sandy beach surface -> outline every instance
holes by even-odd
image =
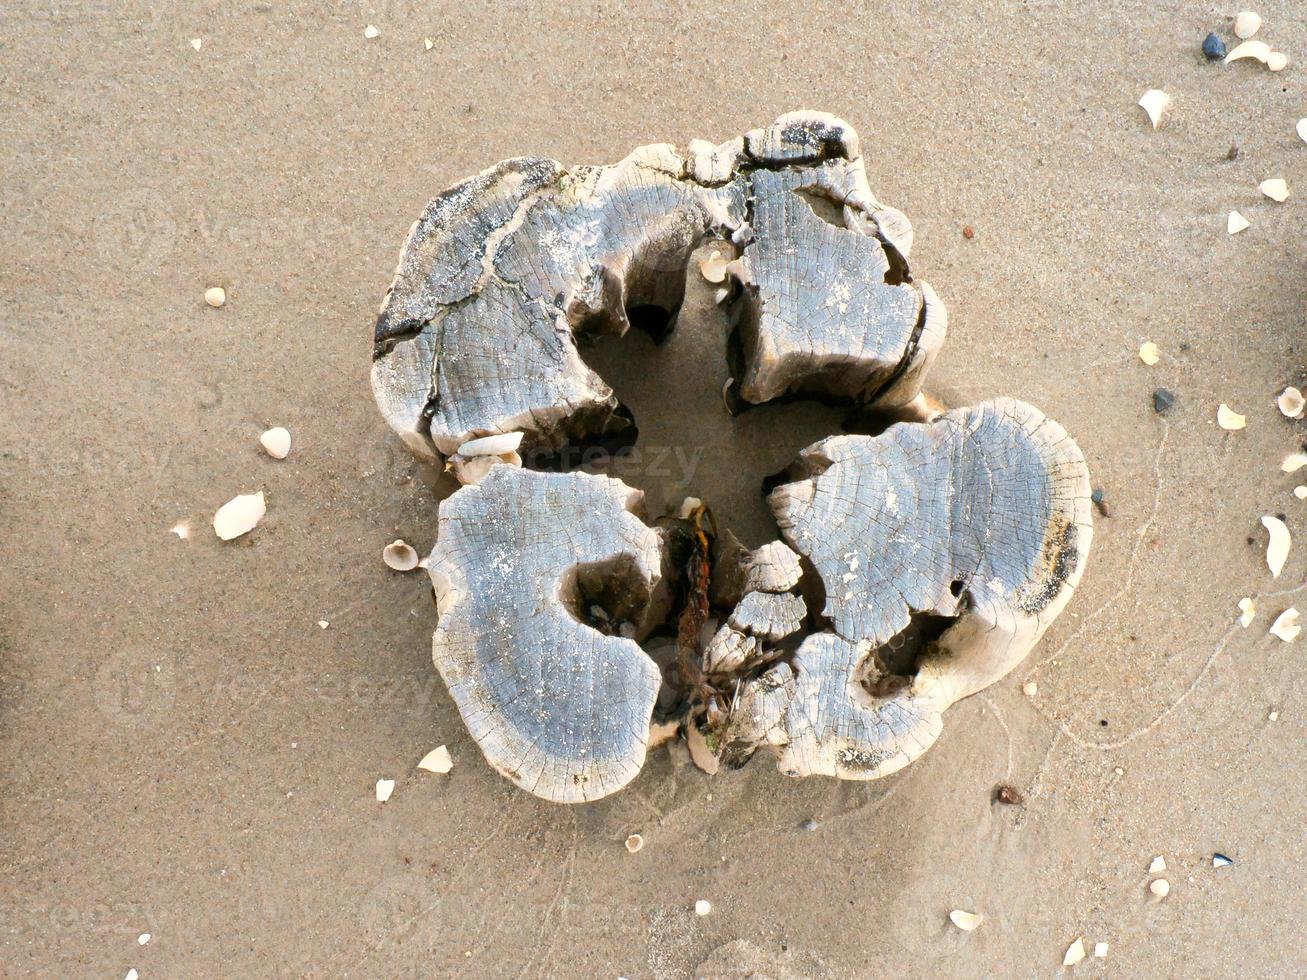
[[[1266,634],[1271,618],[1292,604],[1307,610],[1307,509],[1278,463],[1307,439],[1307,424],[1280,416],[1275,394],[1307,380],[1307,147],[1293,128],[1307,113],[1307,18],[1300,4],[1261,3],[1262,38],[1292,58],[1287,70],[1205,63],[1198,46],[1211,29],[1233,44],[1231,8],[1195,3],[510,3],[203,3],[191,5],[0,0],[0,976],[378,976],[675,977],[1056,976],[1074,939],[1111,944],[1079,976],[1303,976],[1306,637],[1288,645]],[[766,757],[711,778],[664,748],[623,793],[569,809],[521,793],[487,767],[430,663],[430,582],[384,568],[379,550],[396,535],[430,548],[441,484],[384,427],[367,385],[372,323],[407,228],[436,191],[509,155],[548,155],[570,164],[613,162],[641,143],[728,139],[796,107],[832,111],[859,130],[873,189],[914,221],[913,272],[935,286],[950,309],[949,339],[928,387],[951,405],[1012,394],[1056,417],[1081,445],[1107,506],[1079,592],[1029,661],[1002,683],[948,711],[940,743],[903,773],[869,784],[786,780]],[[754,544],[774,536],[757,483],[839,422],[831,409],[791,404],[728,418],[719,409],[724,325],[704,284],[693,283],[678,334],[661,349],[635,337],[588,354],[636,414],[649,455],[627,478],[659,505],[694,493]],[[224,545],[208,524],[223,501],[263,488],[269,513],[253,534]],[[1265,566],[1262,514],[1282,514],[1301,541],[1274,582]],[[256,437],[270,424],[289,427],[295,445],[282,463],[261,454]],[[1175,100],[1157,132],[1135,102],[1154,86]],[[415,771],[416,761],[442,743],[456,760],[448,777]],[[1264,178],[1285,177],[1295,194],[1279,205],[1257,191]],[[1170,896],[1149,895],[1150,861],[1165,856]],[[1221,401],[1249,416],[1239,433],[1214,424]],[[1252,627],[1235,625],[1239,597],[1260,596]],[[948,922],[958,907],[986,917],[971,934]],[[991,802],[1003,782],[1025,796],[1020,807]],[[1152,410],[1157,386],[1177,395],[1164,418]],[[1252,227],[1227,236],[1226,214],[1237,207]],[[1135,354],[1145,340],[1162,349],[1153,368]],[[373,798],[381,777],[398,781],[389,803]],[[202,302],[214,284],[228,293],[221,310]]]

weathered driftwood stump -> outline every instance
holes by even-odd
[[[464,486],[440,505],[438,542],[427,562],[438,601],[434,661],[487,761],[518,785],[549,800],[572,802],[601,798],[631,781],[643,763],[652,730],[679,730],[704,768],[742,764],[765,747],[786,774],[868,779],[894,772],[924,752],[940,734],[944,709],[1006,675],[1027,654],[1070,597],[1083,568],[1091,536],[1088,477],[1082,455],[1060,426],[1026,404],[1004,399],[936,415],[919,392],[947,328],[944,307],[931,288],[908,274],[912,231],[904,215],[875,201],[852,128],[830,116],[805,111],[726,143],[643,146],[615,166],[570,168],[542,159],[511,159],[439,195],[412,228],[376,326],[372,387],[384,417],[418,456],[444,462]],[[783,538],[750,552],[703,516],[644,523],[638,492],[609,477],[521,469],[571,444],[630,435],[631,417],[577,353],[577,341],[639,325],[663,335],[675,324],[691,253],[713,238],[730,254],[718,265],[734,330],[735,392],[747,404],[807,393],[902,418],[878,436],[832,436],[805,450],[770,499]]]

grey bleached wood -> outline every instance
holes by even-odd
[[[721,550],[713,570],[713,602],[732,609],[726,621],[713,635],[703,651],[704,670],[711,674],[733,674],[758,667],[780,653],[774,644],[800,631],[808,613],[803,597],[791,591],[798,587],[802,573],[799,556],[783,541],[772,541],[753,551],[747,549],[727,530],[721,539]]]
[[[433,659],[471,733],[491,765],[522,788],[553,802],[578,802],[603,797],[628,783],[642,766],[661,673],[637,643],[664,616],[667,606],[662,537],[636,516],[643,494],[614,479],[577,473],[547,474],[496,464],[477,485],[463,486],[440,505],[438,541],[427,562],[440,616],[433,640]]]
[[[943,307],[924,284],[884,281],[903,274],[912,231],[903,214],[880,204],[869,189],[856,133],[845,123],[822,112],[797,112],[721,145],[695,140],[683,151],[664,143],[641,147],[613,166],[564,168],[552,159],[509,159],[437,196],[410,230],[376,324],[372,384],[381,413],[413,451],[429,459],[448,455],[469,438],[522,430],[524,458],[628,427],[610,388],[579,358],[577,340],[628,330],[627,309],[654,306],[674,316],[683,299],[685,271],[692,251],[708,238],[731,239],[744,250],[732,269],[739,295],[733,306],[746,368],[739,390],[747,401],[760,402],[792,392],[813,391],[876,405],[899,405],[913,398],[944,331]],[[819,196],[839,214],[834,225],[818,216],[799,192]]]
[[[743,685],[726,736],[736,755],[763,744],[774,750],[781,770],[792,775],[822,774],[864,780],[894,772],[924,752],[940,734],[944,709],[1006,675],[1023,659],[1070,598],[1082,571],[1092,536],[1089,477],[1081,452],[1062,427],[1025,403],[1001,399],[945,413],[929,423],[896,423],[879,436],[836,436],[805,449],[798,460],[806,476],[776,488],[769,501],[785,539],[813,564],[825,588],[828,631],[806,637],[791,663],[779,663]],[[912,677],[886,677],[876,655],[909,626],[913,612],[956,618],[939,638],[927,646]]]

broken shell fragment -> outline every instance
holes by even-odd
[[[1218,425],[1223,429],[1230,431],[1236,431],[1245,428],[1247,420],[1245,416],[1233,411],[1225,402],[1218,405],[1217,418]]]
[[[699,266],[701,274],[706,281],[715,284],[722,283],[726,277],[727,266],[733,261],[733,257],[714,250],[701,261]]]
[[[1163,878],[1158,878],[1149,883],[1149,889],[1150,893],[1160,899],[1169,895],[1170,889],[1170,885],[1169,881]]]
[[[1109,944],[1106,942],[1096,942],[1093,951],[1093,956],[1096,958],[1106,958],[1109,950]]]
[[[984,919],[982,915],[959,909],[954,909],[949,914],[949,918],[956,927],[965,932],[972,932],[981,925]]]
[[[441,745],[424,756],[417,765],[417,769],[439,774],[447,774],[452,770],[453,764],[452,758],[447,746]]]
[[[1217,868],[1232,866],[1234,862],[1226,855],[1217,852],[1212,854],[1212,867]]]
[[[1285,202],[1289,196],[1289,191],[1287,183],[1283,178],[1270,178],[1262,181],[1259,185],[1259,189],[1263,195],[1277,202]]]
[[[1227,220],[1227,234],[1232,235],[1242,232],[1250,226],[1250,222],[1237,210],[1232,210],[1229,214]]]
[[[1151,89],[1146,91],[1137,103],[1146,113],[1154,130],[1158,128],[1161,118],[1171,103],[1171,97],[1161,90]]]
[[[1307,485],[1299,485],[1294,487],[1293,493],[1296,498],[1300,500],[1307,500]]]
[[[1224,64],[1228,64],[1238,60],[1250,58],[1266,63],[1271,53],[1271,49],[1264,41],[1248,40],[1238,45],[1229,52],[1224,60]]]
[[[291,435],[285,427],[274,427],[263,432],[259,438],[260,443],[265,452],[271,457],[278,460],[285,459],[291,448]]]
[[[370,39],[374,39],[379,36],[379,30],[373,25],[370,24],[365,27],[364,34],[365,38]]]
[[[1247,628],[1251,624],[1255,617],[1255,602],[1249,597],[1245,597],[1239,600],[1238,607],[1240,611],[1240,615],[1238,621],[1241,627]]]
[[[1032,680],[1023,684],[1022,689],[1023,693],[1029,698],[1033,698],[1037,696],[1038,692],[1038,684]]]
[[[1277,405],[1282,414],[1291,419],[1298,419],[1303,417],[1307,401],[1300,389],[1289,385],[1277,398]]]
[[[1267,68],[1273,72],[1279,72],[1286,68],[1289,60],[1287,55],[1281,52],[1273,51],[1268,54],[1266,61]]]
[[[1293,453],[1288,456],[1282,461],[1281,468],[1282,472],[1287,473],[1293,473],[1307,465],[1307,453]]]
[[[1295,127],[1296,132],[1300,138],[1305,142],[1307,142],[1307,118],[1303,118],[1298,121]]]
[[[1064,955],[1063,966],[1075,966],[1085,959],[1086,955],[1086,950],[1082,938],[1077,938],[1068,948]]]
[[[193,48],[197,52],[201,50],[203,42],[202,38],[194,38],[189,42]]]
[[[695,914],[701,917],[709,915],[711,912],[712,907],[709,901],[703,899],[696,901],[694,908]]]
[[[632,834],[625,839],[625,846],[629,853],[633,854],[639,852],[644,847],[644,838],[639,834]]]
[[[1262,19],[1258,13],[1244,10],[1236,15],[1234,29],[1235,34],[1239,39],[1244,40],[1251,38],[1256,34],[1262,24]]]
[[[388,801],[392,796],[395,786],[395,780],[382,778],[377,781],[375,787],[375,797],[378,802],[383,803]]]
[[[266,512],[266,503],[263,491],[257,493],[237,496],[219,508],[213,519],[213,526],[216,534],[222,541],[231,540],[252,530],[260,521]]]
[[[1159,874],[1166,871],[1166,862],[1163,856],[1159,855],[1152,860],[1148,869],[1149,874]]]
[[[458,447],[458,454],[469,459],[484,456],[503,456],[517,451],[522,443],[524,433],[520,431],[511,432],[486,436],[467,441]]]
[[[220,308],[225,304],[226,297],[225,290],[221,287],[214,286],[207,289],[204,294],[204,300],[209,307]]]
[[[1261,522],[1268,532],[1269,537],[1266,553],[1266,561],[1273,578],[1278,578],[1284,566],[1291,547],[1291,535],[1283,520],[1277,517],[1268,515],[1261,518]]]
[[[1160,357],[1160,352],[1157,344],[1152,342],[1146,342],[1140,346],[1138,354],[1141,360],[1145,365],[1152,366],[1158,364]]]
[[[1282,612],[1271,625],[1269,632],[1284,642],[1292,642],[1301,633],[1300,614],[1296,608],[1290,607]]]
[[[401,539],[397,539],[383,548],[382,556],[384,563],[393,570],[400,571],[411,571],[419,565],[419,557],[415,549]]]

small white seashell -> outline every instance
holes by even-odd
[[[207,289],[204,294],[204,300],[209,307],[220,308],[225,304],[226,297],[225,290],[221,287],[215,286]]]
[[[1096,958],[1106,958],[1108,953],[1109,945],[1107,942],[1096,942],[1093,951],[1093,956]]]
[[[1232,235],[1242,232],[1250,227],[1250,223],[1238,210],[1234,210],[1229,213],[1227,220],[1227,234]]]
[[[1022,690],[1025,695],[1030,698],[1034,698],[1038,692],[1038,687],[1037,683],[1033,681],[1029,681],[1022,685]]]
[[[452,758],[447,746],[441,745],[424,756],[417,765],[418,769],[439,774],[447,774],[452,770],[453,764]]]
[[[152,937],[150,933],[143,933],[138,936],[137,943],[141,946],[147,945]]]
[[[435,43],[429,38],[424,38],[424,46],[425,50],[429,51],[433,49]]]
[[[1160,351],[1156,343],[1150,341],[1141,345],[1138,353],[1140,358],[1145,365],[1152,366],[1157,364],[1160,359]]]
[[[625,841],[625,845],[628,852],[634,854],[641,850],[644,845],[644,838],[639,834],[631,834]]]
[[[482,456],[502,456],[516,451],[521,445],[524,433],[519,431],[481,437],[466,442],[459,446],[457,451],[459,455],[469,459]]]
[[[1280,614],[1270,627],[1269,632],[1284,642],[1292,642],[1301,633],[1300,614],[1296,608],[1290,607]]]
[[[949,913],[949,917],[955,926],[963,931],[968,932],[973,931],[981,925],[984,919],[983,915],[959,909],[955,909]]]
[[[1234,412],[1226,403],[1221,403],[1218,408],[1217,415],[1218,425],[1223,429],[1231,431],[1243,429],[1246,424],[1246,416]]]
[[[1166,863],[1164,857],[1160,855],[1152,860],[1148,869],[1149,874],[1159,874],[1166,871]]]
[[[254,494],[238,495],[218,509],[213,519],[213,526],[216,534],[222,541],[231,540],[248,532],[255,527],[266,513],[266,503],[263,490]]]
[[[1270,178],[1262,181],[1259,185],[1259,190],[1267,197],[1277,202],[1284,202],[1289,196],[1289,190],[1286,181],[1282,178]]]
[[[1307,465],[1307,453],[1300,452],[1291,454],[1284,459],[1281,465],[1282,472],[1288,473],[1292,473]]]
[[[1261,522],[1268,532],[1269,536],[1266,554],[1266,561],[1273,578],[1277,578],[1282,570],[1290,550],[1291,542],[1290,532],[1284,522],[1277,517],[1267,515],[1262,517]]]
[[[1249,58],[1253,58],[1265,64],[1271,53],[1271,49],[1264,41],[1245,41],[1229,51],[1223,63],[1228,64],[1234,61]]]
[[[395,779],[378,779],[376,784],[375,791],[376,800],[382,803],[387,802],[393,793],[395,786]]]
[[[1163,878],[1159,878],[1152,881],[1149,885],[1149,891],[1155,896],[1159,898],[1164,898],[1169,894],[1170,888],[1169,882]]]
[[[1272,51],[1267,57],[1266,64],[1268,69],[1273,72],[1279,72],[1288,66],[1288,56],[1282,52]]]
[[[262,447],[270,457],[280,460],[286,458],[290,450],[291,444],[291,437],[289,431],[283,427],[275,427],[267,430],[260,435],[259,440]]]
[[[1295,127],[1298,135],[1304,142],[1307,142],[1307,117],[1299,120]]]
[[[1238,622],[1242,627],[1247,628],[1255,618],[1255,602],[1249,597],[1245,597],[1239,600],[1238,607],[1241,613]]]
[[[1242,11],[1235,18],[1234,32],[1239,39],[1243,40],[1253,37],[1257,32],[1262,24],[1262,18],[1256,12],[1248,11]]]
[[[1063,966],[1074,966],[1081,962],[1086,956],[1086,952],[1082,937],[1076,939],[1068,948],[1064,955]]]
[[[318,620],[317,623],[321,629],[325,630],[330,626],[329,621],[325,620]]]
[[[1307,399],[1305,399],[1301,390],[1293,386],[1288,386],[1277,398],[1277,404],[1282,414],[1289,418],[1294,419],[1302,418],[1304,414],[1304,409],[1307,405]]]
[[[1296,498],[1300,500],[1307,500],[1307,485],[1299,485],[1294,488],[1293,493]]]
[[[707,916],[711,911],[711,902],[701,899],[696,902],[694,908],[695,914],[699,916]]]
[[[419,556],[413,548],[401,539],[397,539],[383,548],[382,556],[385,564],[390,568],[397,571],[410,571],[416,568],[419,562]]]
[[[364,34],[365,38],[369,39],[373,39],[379,36],[379,30],[373,25],[370,24],[365,27]]]
[[[125,976],[124,980],[139,980],[139,973],[135,968],[131,968]]]
[[[722,283],[726,277],[726,267],[732,260],[731,256],[714,250],[700,262],[700,272],[706,281],[716,284]]]
[[[1171,97],[1161,90],[1155,89],[1149,89],[1140,99],[1138,104],[1147,114],[1154,129],[1158,128],[1162,116],[1171,104]]]
[[[196,52],[200,51],[203,43],[202,38],[195,38],[190,41],[192,47]]]

